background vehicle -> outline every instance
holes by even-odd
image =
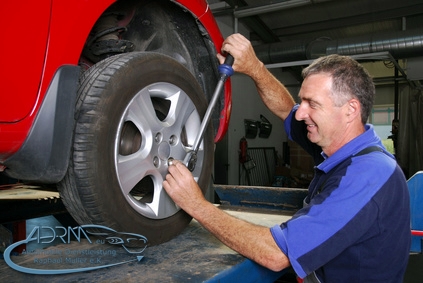
[[[167,172],[168,157],[183,159],[189,146],[193,143],[218,78],[216,53],[223,40],[205,0],[157,1],[133,0],[83,0],[67,1],[45,0],[9,2],[2,5],[5,12],[1,20],[4,25],[12,23],[14,28],[10,36],[13,48],[2,43],[3,63],[8,69],[2,77],[2,91],[0,107],[0,171],[15,179],[41,183],[57,184],[62,199],[71,215],[81,224],[100,224],[122,231],[138,233],[147,237],[151,245],[169,240],[183,230],[192,218],[177,207],[162,188],[162,182]],[[209,185],[213,161],[213,142],[219,141],[226,132],[230,111],[230,89],[228,83],[198,153],[197,167],[193,173],[204,192]]]

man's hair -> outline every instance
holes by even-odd
[[[349,100],[352,98],[358,99],[361,105],[361,119],[363,124],[365,124],[371,112],[373,106],[375,94],[375,87],[371,77],[362,65],[350,57],[333,54],[319,58],[302,71],[302,75],[304,79],[309,75],[321,73],[325,73],[331,76],[332,80],[332,100],[335,106],[342,106]]]

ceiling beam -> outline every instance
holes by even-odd
[[[271,43],[279,41],[279,37],[262,21],[260,17],[256,16],[251,16],[240,19],[240,20],[252,33],[256,34],[260,41],[264,43]],[[232,11],[241,7],[248,7],[248,4],[243,0],[225,0],[231,7]]]
[[[252,7],[240,8],[235,9],[234,14],[235,18],[240,18],[257,15],[272,12],[283,10],[310,4],[312,0],[289,0],[291,1],[286,1],[274,3],[266,5],[260,5]]]
[[[276,28],[272,30],[274,34],[280,37],[296,36],[302,34],[306,34],[318,31],[327,30],[345,27],[348,27],[361,24],[368,24],[372,22],[384,21],[421,14],[423,10],[423,3],[404,7],[368,12],[346,17],[340,13],[338,13],[338,18],[326,19],[316,19],[315,21],[302,24],[297,23],[280,28]],[[294,10],[290,10],[290,17],[297,18],[304,14],[304,11]],[[253,40],[257,38],[257,34],[251,34],[251,39]],[[337,14],[332,11],[331,14]],[[329,7],[324,8],[329,10]],[[345,7],[343,8],[347,9],[349,8]]]

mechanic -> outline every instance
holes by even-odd
[[[296,104],[288,91],[266,68],[256,56],[249,40],[239,34],[233,34],[224,41],[221,51],[229,53],[235,58],[233,68],[237,72],[246,74],[254,80],[259,94],[266,105],[272,112],[283,120],[288,137],[299,144],[315,159],[315,175],[310,185],[304,206],[288,221],[270,228],[258,226],[232,217],[205,199],[190,172],[181,162],[173,162],[162,186],[177,204],[226,245],[243,255],[276,272],[290,266],[304,282],[402,282],[408,261],[410,244],[410,216],[408,187],[402,171],[391,154],[386,151],[371,125],[366,123],[372,108],[375,92],[375,88],[371,78],[364,68],[348,56],[330,55],[317,59],[303,71],[304,80],[299,93],[301,104]],[[219,62],[223,63],[224,57],[218,53]]]

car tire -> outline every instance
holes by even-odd
[[[188,225],[192,218],[176,206],[161,186],[168,170],[167,158],[183,160],[194,141],[207,107],[207,102],[199,84],[192,74],[180,63],[169,57],[158,53],[146,52],[133,52],[108,58],[94,65],[83,74],[79,88],[75,116],[75,127],[72,154],[68,171],[64,179],[58,186],[64,203],[70,213],[79,224],[95,224],[102,225],[124,232],[137,233],[147,237],[150,246],[170,240],[177,235]],[[209,186],[214,155],[213,130],[209,124],[199,149],[197,164],[192,173],[204,194]]]

